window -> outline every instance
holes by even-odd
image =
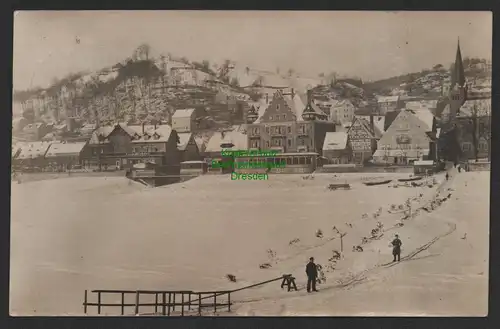
[[[286,114],[283,115],[283,120],[286,120]]]
[[[304,163],[305,165],[305,157],[300,157],[299,160],[299,164],[303,165]]]
[[[276,110],[279,111],[280,109],[280,104],[277,104],[276,106]]]
[[[298,158],[296,157],[293,158],[293,163],[294,165],[298,165],[299,163],[298,162]]]
[[[482,141],[481,141],[478,146],[478,149],[481,151],[486,151],[488,150],[488,146],[486,142]]]
[[[312,162],[311,160],[313,160],[309,157],[304,158],[306,159],[306,164],[310,165]]]
[[[291,133],[291,126],[288,126],[288,133]]]
[[[270,147],[270,142],[268,141],[266,141],[266,147]]]
[[[291,139],[288,139],[288,145],[287,143],[288,147],[291,147],[292,142]]]
[[[273,120],[273,116],[271,115],[269,118],[270,122],[271,121]]]
[[[465,143],[462,143],[462,151],[470,151],[471,149],[471,143],[467,142],[463,142]]]
[[[305,140],[303,138],[299,138],[299,145],[303,146],[304,144],[305,146]]]
[[[287,165],[291,165],[292,163],[292,158],[288,157],[286,159],[286,163]]]
[[[266,126],[266,133],[269,134],[270,132],[270,127],[268,126]]]

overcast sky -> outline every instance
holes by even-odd
[[[284,71],[291,67],[305,76],[313,77],[322,72],[336,71],[340,73],[360,76],[364,79],[378,79],[421,70],[439,63],[447,65],[454,60],[457,42],[459,36],[463,56],[492,58],[492,16],[490,12],[273,12],[155,11],[112,11],[62,12],[34,11],[30,12],[16,12],[14,24],[14,89],[23,89],[36,86],[46,87],[54,77],[61,78],[69,73],[84,70],[94,70],[112,65],[131,55],[133,50],[141,43],[148,43],[152,49],[152,55],[169,52],[177,56],[185,56],[191,60],[201,60],[220,61],[230,59],[251,67],[274,70],[278,66]]]

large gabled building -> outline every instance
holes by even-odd
[[[248,147],[252,150],[275,150],[281,153],[308,152],[314,152],[321,154],[326,133],[335,131],[335,126],[333,122],[328,121],[328,115],[321,110],[312,100],[312,93],[309,91],[306,98],[302,97],[297,93],[292,92],[286,95],[279,89],[268,102],[259,111],[253,106],[249,111],[247,117]]]
[[[100,127],[93,132],[88,144],[89,150],[89,156],[85,159],[84,164],[90,166],[125,168],[129,168],[135,164],[142,163],[153,163],[159,166],[178,166],[181,159],[181,153],[178,148],[180,141],[177,132],[172,129],[170,125],[163,124],[157,125],[127,125],[123,123],[119,123],[114,125]]]

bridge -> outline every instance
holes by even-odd
[[[231,312],[231,307],[233,303],[231,299],[232,294],[244,290],[253,288],[281,280],[281,288],[287,287],[287,291],[297,291],[294,277],[290,274],[284,274],[282,276],[233,290],[203,291],[198,292],[187,290],[119,290],[92,290],[90,293],[97,297],[97,301],[93,302],[89,302],[89,290],[85,290],[83,306],[85,315],[87,315],[89,306],[97,308],[97,314],[101,315],[105,307],[120,308],[120,315],[129,315],[133,312],[126,312],[132,308],[135,315],[188,316],[201,316],[205,310],[213,310],[213,313],[222,312]],[[104,296],[109,296],[108,301],[104,301]],[[146,307],[148,312],[143,312]],[[119,296],[120,302],[117,302]]]

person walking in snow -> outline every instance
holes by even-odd
[[[445,177],[448,182],[449,178],[449,173],[447,172],[445,176]]]
[[[395,262],[397,257],[397,259],[398,263],[400,260],[401,249],[402,243],[397,234],[396,234],[394,239],[391,244],[392,244],[393,248],[393,262]]]
[[[312,287],[312,291],[317,292],[316,285],[316,281],[318,276],[318,272],[316,264],[314,263],[314,259],[315,258],[311,257],[309,262],[306,266],[306,273],[308,278],[307,285],[307,292],[310,293]]]

